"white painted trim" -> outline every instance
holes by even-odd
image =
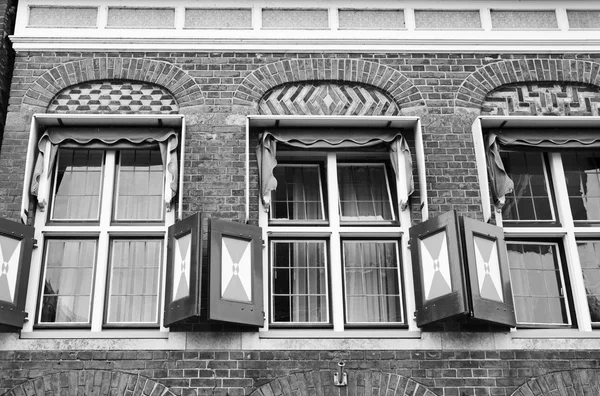
[[[586,291],[579,255],[575,233],[575,225],[572,217],[568,193],[566,187],[566,180],[562,161],[559,153],[549,153],[551,173],[553,180],[554,190],[558,212],[557,214],[561,224],[566,229],[566,233],[563,238],[563,244],[565,252],[566,261],[565,265],[568,270],[571,287],[571,291],[578,327],[580,331],[592,331],[591,319]]]
[[[507,52],[514,53],[550,53],[554,54],[586,52],[600,52],[600,39],[590,38],[590,31],[586,30],[571,31],[568,35],[560,31],[542,33],[535,31],[527,32],[528,39],[517,38],[491,39],[485,37],[485,31],[473,36],[473,31],[419,31],[423,37],[413,37],[390,39],[387,33],[385,38],[366,38],[363,30],[357,32],[362,32],[364,38],[346,39],[319,37],[303,39],[284,39],[282,31],[272,30],[270,37],[282,37],[277,39],[242,37],[211,38],[199,37],[172,37],[158,36],[155,31],[139,29],[141,34],[148,37],[108,37],[100,38],[96,35],[87,38],[77,37],[61,37],[52,31],[40,32],[34,36],[10,36],[14,49],[18,51],[53,50],[57,51],[66,50],[88,52],[92,50],[185,52],[190,51],[239,51],[258,52],[275,51],[297,52],[334,51],[352,53],[377,52],[452,52],[487,53]],[[452,37],[452,33],[467,35],[472,38],[462,37]],[[521,30],[516,36],[525,36]],[[253,32],[247,31],[248,36]]]
[[[157,330],[110,330],[98,331],[76,330],[69,330],[61,329],[59,330],[37,330],[30,332],[22,332],[20,338],[23,339],[169,339],[169,333]]]
[[[483,213],[483,219],[486,223],[490,221],[491,217],[491,201],[489,191],[489,181],[487,171],[487,162],[485,154],[485,145],[480,120],[478,117],[472,125],[472,130],[477,170],[479,180],[480,194]]]
[[[421,121],[419,117],[413,127],[415,142],[415,152],[417,160],[417,168],[419,188],[420,192],[421,216],[421,220],[424,221],[428,220],[429,216],[428,207],[427,184],[426,175],[426,166],[422,133]]]
[[[546,227],[542,225],[515,227],[504,227],[504,232],[507,237],[516,238],[530,238],[539,237],[560,239],[566,259],[564,265],[568,271],[571,288],[571,295],[577,323],[577,329],[569,329],[564,331],[546,330],[514,330],[510,333],[515,338],[534,338],[538,337],[559,338],[585,338],[573,334],[584,333],[589,334],[592,330],[592,326],[583,276],[577,245],[577,238],[586,237],[600,239],[600,227],[577,227],[572,218],[569,199],[566,189],[566,181],[560,153],[550,153],[550,173],[557,210],[556,215],[560,221],[560,226],[550,226]],[[503,127],[510,128],[540,128],[547,127],[558,128],[581,127],[600,127],[600,117],[596,116],[588,117],[572,117],[568,116],[550,117],[528,116],[481,116],[474,122],[472,129],[476,159],[480,184],[480,188],[485,220],[492,215],[486,210],[490,201],[487,172],[487,162],[483,140],[483,134],[484,130]],[[495,211],[496,224],[502,227],[503,223],[501,212]]]
[[[150,235],[165,239],[163,254],[163,272],[161,276],[161,288],[164,288],[166,261],[166,235],[168,226],[176,221],[174,211],[165,213],[165,224],[142,226],[134,228],[116,225],[109,227],[112,211],[111,200],[103,199],[101,214],[105,211],[110,215],[101,218],[99,225],[68,226],[57,223],[53,225],[45,225],[47,211],[36,210],[35,222],[36,226],[34,237],[38,242],[38,248],[33,250],[25,311],[29,313],[21,334],[37,333],[42,334],[53,334],[43,330],[33,329],[37,310],[45,239],[47,235],[58,236],[96,235],[98,239],[92,306],[92,312],[104,311],[105,276],[108,265],[108,244],[111,236],[129,236]],[[118,124],[125,126],[158,126],[161,122],[163,126],[181,129],[181,147],[179,183],[179,218],[181,218],[182,206],[185,141],[185,120],[183,115],[154,115],[138,114],[128,115],[80,114],[44,114],[32,115],[21,206],[22,212],[29,206],[29,193],[34,163],[37,156],[37,143],[46,128],[61,125],[66,127],[88,125],[102,126]],[[113,174],[103,176],[102,196],[113,196]],[[102,332],[111,330],[102,329],[103,317],[92,314],[92,332]],[[108,152],[107,164],[109,168],[114,166],[114,153]],[[161,327],[156,331],[168,332],[167,328]],[[119,332],[128,333],[135,330],[124,329]],[[65,334],[77,334],[70,331],[65,329]],[[160,309],[163,303],[161,300],[158,305]],[[85,334],[90,334],[89,329]]]
[[[375,329],[357,330],[352,329],[341,331],[310,329],[293,329],[287,330],[281,329],[265,331],[259,331],[259,337],[262,339],[269,339],[273,338],[280,339],[339,339],[346,339],[350,338],[355,339],[411,339],[421,339],[421,331],[407,331],[403,329]]]
[[[116,28],[106,29],[108,7],[123,7],[120,0],[100,0],[97,28],[37,28],[28,26],[29,7],[33,5],[67,7],[90,6],[80,0],[24,0],[19,2],[15,32],[12,38],[16,50],[119,50],[228,51],[310,51],[379,52],[396,51],[495,52],[499,51],[524,52],[538,52],[541,47],[545,52],[556,53],[600,50],[600,40],[590,38],[589,31],[569,28],[564,2],[556,0],[542,2],[533,0],[508,0],[494,3],[494,10],[543,10],[556,12],[559,28],[552,30],[533,29],[529,30],[492,29],[489,2],[484,0],[443,2],[435,0],[409,0],[399,4],[393,0],[381,0],[375,3],[367,0],[355,0],[350,4],[343,0],[331,0],[325,4],[318,0],[306,0],[290,5],[268,0],[224,0],[220,2],[183,0],[166,7],[176,11],[175,26],[170,29]],[[231,29],[201,29],[185,28],[185,9],[198,7],[215,8],[252,8],[252,28],[247,30]],[[262,9],[280,7],[290,9],[323,9],[327,11],[329,26],[325,29],[262,29]],[[406,29],[339,29],[338,10],[350,8],[359,10],[382,9],[404,9]],[[445,10],[479,10],[483,31],[455,29],[437,30],[416,29],[414,9]],[[569,9],[600,10],[597,1],[580,0],[570,2]],[[165,8],[164,2],[149,0],[128,2],[128,7]]]

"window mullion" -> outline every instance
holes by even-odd
[[[98,241],[98,248],[96,272],[93,295],[92,316],[91,331],[101,331],[103,323],[103,315],[105,307],[105,297],[107,286],[108,272],[109,236],[108,231],[111,224],[114,187],[116,154],[116,151],[107,151],[105,158],[105,166],[102,187],[100,218],[100,233]]]
[[[557,204],[557,209],[560,221],[566,232],[563,238],[567,265],[572,289],[573,299],[577,320],[579,331],[591,331],[591,321],[584,281],[579,256],[575,234],[575,227],[571,212],[564,171],[559,153],[553,153],[549,154],[551,171],[555,188],[555,196]]]
[[[328,209],[331,232],[330,249],[331,293],[330,293],[332,317],[334,331],[342,331],[344,327],[344,303],[342,278],[343,280],[340,235],[340,227],[339,198],[337,168],[336,153],[328,153],[327,158],[327,173]]]

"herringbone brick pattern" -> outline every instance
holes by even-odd
[[[49,113],[112,113],[116,112],[123,113],[178,113],[178,106],[174,97],[166,90],[156,85],[138,82],[116,81],[102,81],[82,84],[67,88],[54,97],[48,108]]]
[[[324,59],[315,58],[311,59],[293,59],[276,62],[261,66],[246,76],[237,89],[233,97],[233,104],[247,105],[253,102],[257,102],[270,90],[279,86],[291,83],[311,81],[343,81],[374,86],[388,93],[395,103],[402,107],[416,107],[425,105],[424,99],[418,88],[401,72],[391,67],[372,61],[357,59],[330,58]]]
[[[488,95],[482,107],[481,115],[546,115],[561,116],[565,115],[580,116],[600,116],[600,88],[591,86],[559,83],[538,83],[536,84],[513,84],[504,86]]]
[[[288,84],[277,88],[269,92],[259,103],[259,110],[261,114],[274,115],[357,115],[361,116],[370,115],[387,115],[394,116],[400,113],[398,106],[388,97],[384,93],[373,87],[362,86],[357,84],[346,84],[309,82],[305,83]]]

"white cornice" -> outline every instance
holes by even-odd
[[[563,53],[600,52],[600,38],[594,39],[553,40],[477,39],[465,40],[435,39],[353,40],[331,39],[203,39],[191,38],[90,38],[38,37],[18,37],[12,36],[13,48],[17,51],[51,50],[56,51],[161,51],[178,52],[199,51],[304,52],[351,52],[355,53],[366,52],[459,52],[492,53],[499,52],[522,53],[526,52]]]

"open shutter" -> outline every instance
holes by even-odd
[[[473,317],[477,319],[515,327],[516,323],[510,281],[506,247],[502,228],[464,217],[463,222],[465,249],[468,265]]]
[[[174,323],[187,318],[200,315],[201,303],[201,289],[202,229],[202,216],[199,212],[169,227],[168,238],[167,277],[165,299],[164,326],[167,327]]]
[[[464,271],[461,258],[462,250],[458,219],[455,212],[451,211],[414,226],[410,230],[410,244],[415,286],[416,314],[417,325],[421,326],[454,316],[469,313]]]
[[[262,249],[261,228],[253,226],[215,219],[211,219],[210,232],[210,270],[209,319],[255,326],[263,326],[262,261]]]
[[[21,329],[28,313],[24,312],[31,260],[31,255],[34,244],[34,228],[25,225],[0,218],[0,326],[4,329]]]

